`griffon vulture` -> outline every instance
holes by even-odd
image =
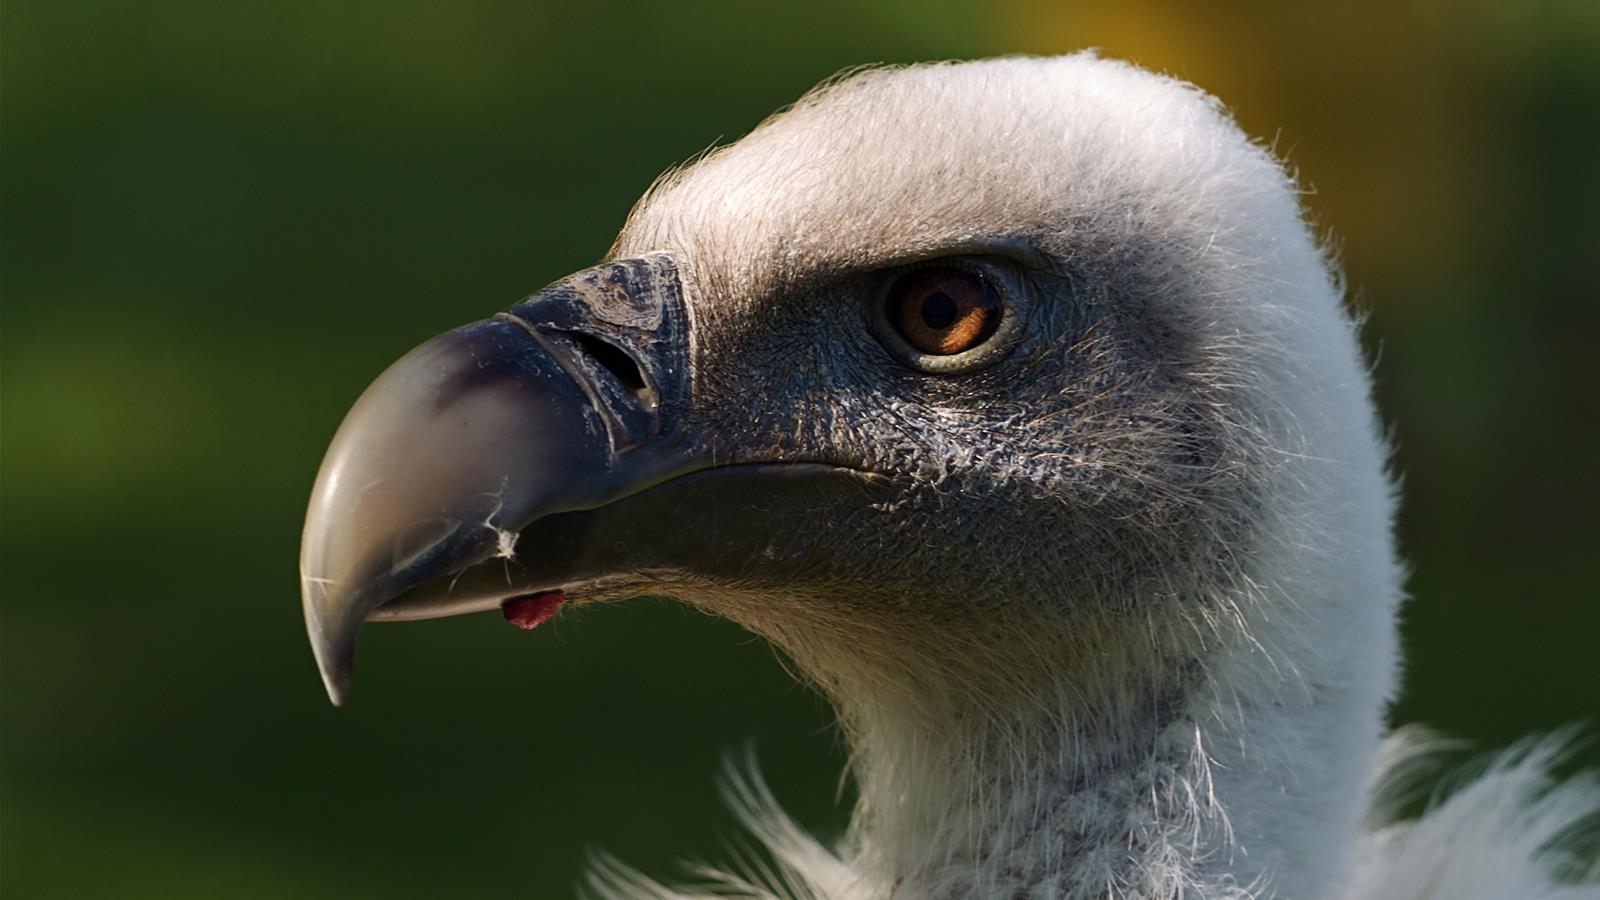
[[[1396,500],[1364,361],[1336,272],[1306,223],[1292,178],[1201,90],[1121,63],[1084,54],[867,70],[816,90],[739,141],[663,177],[634,208],[606,258],[489,318],[431,339],[394,364],[360,397],[335,436],[313,490],[300,563],[307,628],[330,697],[343,701],[362,624],[498,609],[528,628],[569,606],[664,594],[736,622],[776,644],[837,708],[859,794],[851,829],[836,849],[801,835],[754,785],[743,788],[744,814],[778,862],[769,887],[729,874],[717,895],[843,898],[1595,897],[1595,889],[1548,881],[1546,844],[1594,802],[1591,788],[1545,784],[1550,744],[1532,744],[1415,825],[1366,831],[1373,784],[1410,745],[1383,741],[1383,708],[1396,680],[1395,616],[1403,579],[1390,531]],[[594,889],[617,896],[688,897],[615,866],[595,877]]]

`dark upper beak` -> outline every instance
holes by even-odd
[[[339,705],[347,692],[358,630],[368,618],[419,618],[494,607],[514,586],[522,591],[559,586],[583,569],[580,525],[543,535],[535,560],[519,560],[518,544],[529,524],[569,511],[591,509],[702,466],[692,446],[671,439],[687,393],[686,320],[678,272],[670,257],[661,254],[606,264],[562,280],[495,317],[448,332],[419,346],[390,367],[360,396],[335,435],[315,482],[303,534],[300,569],[307,630],[330,698]],[[472,567],[499,558],[495,579],[474,576]]]

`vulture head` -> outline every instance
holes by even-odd
[[[777,644],[837,707],[861,800],[838,858],[795,836],[774,841],[819,897],[1321,896],[1351,852],[1393,673],[1393,613],[1401,583],[1390,537],[1392,496],[1365,367],[1338,278],[1304,219],[1293,180],[1202,91],[1124,64],[1082,55],[867,70],[818,89],[738,142],[663,176],[636,205],[605,259],[488,318],[429,340],[394,364],[361,396],[335,436],[314,488],[300,561],[307,629],[331,698],[344,701],[362,623],[495,610],[530,626],[567,607],[662,594],[737,622]]]

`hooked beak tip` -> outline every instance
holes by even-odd
[[[347,650],[320,640],[313,640],[314,653],[320,674],[331,704],[336,707],[343,706],[348,696],[350,687],[354,653],[353,642]]]
[[[323,675],[324,685],[328,695],[331,705],[337,708],[344,705],[348,692],[348,680],[336,681],[330,673],[324,670]]]
[[[336,707],[343,706],[349,692],[354,660],[356,637],[360,627],[360,617],[352,624],[349,615],[329,617],[323,614],[326,609],[323,585],[304,582],[302,586],[305,593],[305,614],[307,631],[319,672],[331,703]]]

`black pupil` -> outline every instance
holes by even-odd
[[[926,326],[934,330],[945,330],[955,323],[959,309],[957,302],[947,294],[941,291],[927,296],[922,303],[921,316]]]

